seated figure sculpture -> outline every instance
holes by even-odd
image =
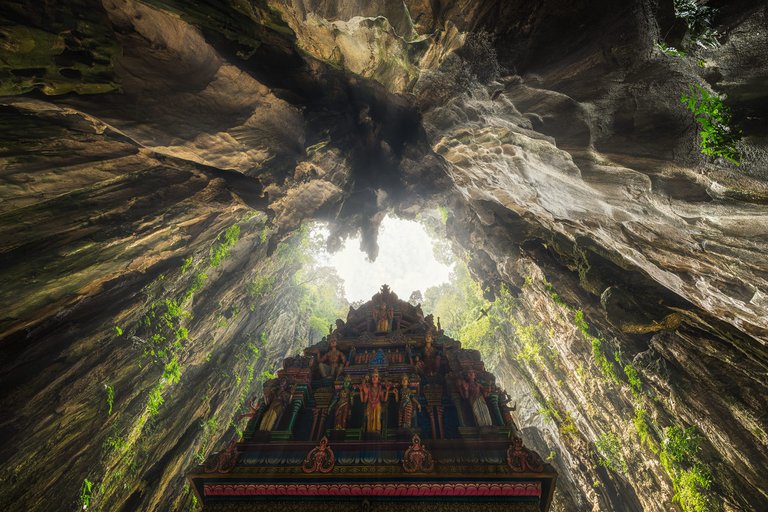
[[[335,333],[331,333],[329,340],[329,350],[319,359],[319,370],[322,377],[335,379],[342,371],[346,364],[346,358],[342,352],[337,349],[337,338]]]

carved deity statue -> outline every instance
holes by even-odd
[[[470,403],[476,422],[479,427],[492,426],[492,419],[485,399],[489,393],[490,390],[476,380],[476,375],[474,370],[469,370],[466,375],[465,379],[458,384],[460,395]]]
[[[372,316],[376,323],[376,327],[375,332],[380,333],[389,332],[391,322],[394,317],[394,311],[392,307],[388,307],[385,302],[381,302],[372,312]]]
[[[374,369],[372,373],[369,381],[364,381],[360,387],[361,401],[366,404],[365,415],[366,413],[366,428],[367,432],[375,432],[377,433],[381,431],[381,424],[382,404],[388,400],[390,390],[392,386],[389,382],[382,384],[379,379],[379,374],[378,369]]]
[[[351,379],[349,375],[344,378],[343,386],[334,397],[329,406],[329,410],[336,406],[334,421],[334,429],[339,430],[347,429],[347,424],[350,416],[354,400],[354,392],[352,388]]]
[[[342,371],[346,363],[346,358],[342,352],[337,349],[337,338],[335,333],[329,335],[329,350],[319,359],[319,368],[321,376],[325,378],[331,378],[335,379]]]
[[[499,403],[500,409],[505,426],[513,426],[514,424],[511,412],[516,410],[517,403],[510,407],[509,404],[511,398],[508,393],[504,390],[500,390],[500,394]]]
[[[291,393],[288,389],[288,382],[285,380],[281,380],[278,386],[272,385],[265,393],[265,403],[267,408],[261,420],[259,427],[259,431],[271,431],[276,425],[289,402],[291,397]]]
[[[438,351],[438,349],[433,346],[433,332],[430,328],[425,335],[425,346],[422,361],[424,374],[430,379],[439,373],[441,365],[441,357]]]
[[[409,387],[409,380],[407,375],[403,375],[401,383],[401,388],[399,392],[399,403],[398,426],[402,428],[409,428],[413,426],[414,410],[421,411],[421,405],[417,399],[416,392]]]

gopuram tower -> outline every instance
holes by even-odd
[[[241,440],[233,440],[225,450],[214,454],[189,477],[205,511],[265,510],[284,512],[296,510],[369,511],[548,511],[557,476],[552,467],[524,446],[511,417],[510,397],[498,387],[476,350],[462,349],[460,342],[445,336],[438,324],[418,307],[401,300],[384,285],[371,301],[349,312],[346,322],[339,320],[321,342],[306,349],[302,355],[285,359],[276,379],[265,382],[263,398],[253,401],[248,425]]]

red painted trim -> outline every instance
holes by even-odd
[[[204,496],[336,496],[437,497],[485,496],[490,497],[541,497],[541,482],[511,483],[478,483],[373,483],[325,484],[321,483],[293,484],[289,483],[263,484],[204,484]]]

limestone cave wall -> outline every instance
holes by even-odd
[[[488,364],[518,400],[516,419],[527,441],[559,469],[557,510],[761,510],[768,507],[767,353],[768,145],[768,9],[761,1],[706,2],[720,45],[694,45],[684,57],[665,53],[658,43],[683,46],[687,34],[670,1],[398,2],[81,0],[64,3],[14,0],[0,8],[0,294],[4,308],[0,325],[0,483],[0,502],[7,509],[169,510],[193,507],[183,473],[237,432],[239,415],[266,370],[314,336],[292,276],[300,266],[292,237],[305,219],[330,221],[332,247],[359,230],[365,250],[375,257],[377,225],[388,211],[407,217],[437,205],[449,205],[446,235],[458,250],[470,254],[470,269],[505,315],[498,326],[499,348]],[[695,83],[724,96],[741,137],[741,166],[700,154],[696,120],[679,99]],[[697,449],[676,458],[669,444],[670,430],[694,427]],[[708,473],[710,489],[686,480]]]

